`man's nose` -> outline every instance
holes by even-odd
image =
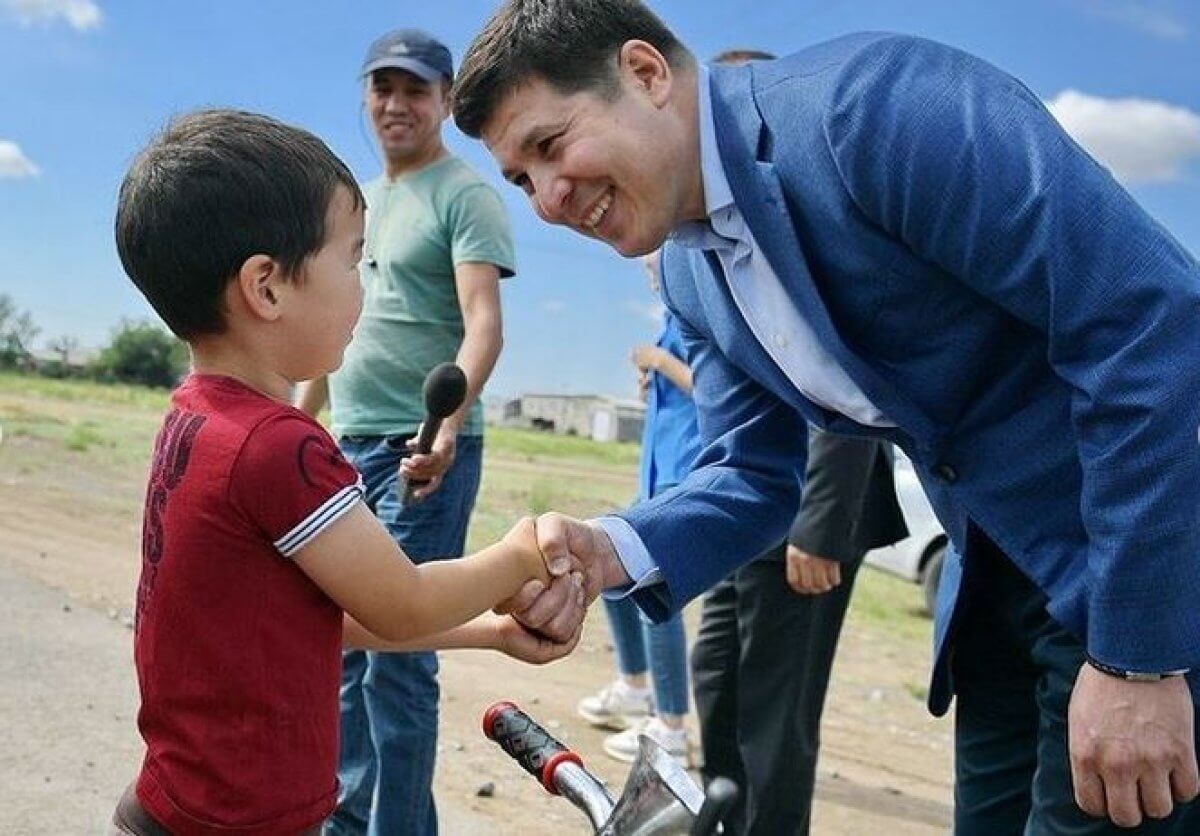
[[[550,175],[532,178],[535,185],[532,197],[538,215],[544,220],[550,223],[561,224],[568,222],[568,210],[570,199],[570,184],[563,178]]]

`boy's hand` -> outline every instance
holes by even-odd
[[[574,631],[565,641],[559,642],[525,628],[511,616],[496,617],[497,649],[509,656],[520,661],[540,665],[559,659],[569,654],[577,645],[582,633],[582,620],[576,627]]]
[[[524,517],[518,521],[510,531],[502,537],[502,542],[510,547],[517,553],[528,570],[528,577],[542,584],[543,588],[551,584],[552,579],[568,574],[573,566],[567,557],[559,557],[550,566],[539,546],[535,520],[531,517]]]

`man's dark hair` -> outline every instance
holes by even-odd
[[[775,54],[755,49],[735,48],[722,51],[713,57],[712,62],[719,64],[742,64],[753,61],[766,60],[772,60],[776,58]]]
[[[468,48],[453,88],[453,111],[456,124],[465,134],[477,138],[506,94],[534,78],[541,79],[561,94],[590,90],[611,99],[617,92],[617,52],[629,40],[644,40],[660,51],[675,68],[690,62],[690,54],[657,16],[638,0],[509,0],[495,14]]]
[[[177,118],[134,160],[120,188],[115,225],[116,245],[125,271],[171,330],[182,339],[224,331],[222,297],[226,286],[249,257],[260,253],[277,260],[286,276],[297,277],[304,260],[323,246],[328,208],[338,185],[346,187],[358,207],[364,205],[363,195],[348,167],[312,134],[261,115],[233,110],[204,110]]]

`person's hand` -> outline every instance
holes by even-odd
[[[548,563],[538,543],[535,520],[531,517],[527,516],[520,519],[501,539],[501,543],[509,547],[512,553],[519,558],[526,571],[526,578],[540,582],[543,586],[552,582],[554,577],[566,575],[571,571],[572,564],[568,559],[559,558],[552,568]]]
[[[657,370],[665,353],[663,349],[652,345],[638,345],[631,351],[631,360],[640,372],[647,372]]]
[[[1155,682],[1130,682],[1098,671],[1089,664],[1083,664],[1074,686],[1068,712],[1068,740],[1075,801],[1084,812],[1097,817],[1107,817],[1120,827],[1138,827],[1144,818],[1159,819],[1169,816],[1175,804],[1193,800],[1200,790],[1195,747],[1193,705],[1186,679],[1178,675]]]
[[[416,501],[422,500],[438,490],[444,478],[445,474],[454,463],[456,452],[456,432],[443,429],[434,439],[429,453],[421,454],[415,452],[417,440],[416,435],[408,441],[409,455],[401,461],[399,471],[401,479],[416,486],[413,495]]]
[[[786,578],[789,585],[794,592],[805,595],[825,594],[841,584],[841,570],[839,562],[815,556],[803,551],[794,545],[788,544],[786,552]]]
[[[607,534],[597,525],[552,512],[537,518],[536,525],[538,543],[552,573],[561,566],[556,561],[569,560],[574,569],[571,573],[579,585],[573,592],[557,584],[546,587],[538,582],[530,582],[515,596],[497,607],[497,612],[510,612],[523,624],[560,642],[567,640],[573,628],[572,609],[578,600],[580,606],[590,603],[602,589],[629,583],[629,579]]]
[[[496,616],[496,649],[515,659],[532,664],[541,665],[565,657],[576,647],[581,636],[583,623],[581,618],[575,628],[574,632],[563,641],[556,641],[544,635],[531,631],[510,616]]]
[[[572,571],[568,575],[553,578],[548,586],[540,580],[531,580],[524,585],[518,594],[494,607],[494,612],[501,615],[512,615],[523,627],[553,642],[568,643],[571,637],[581,626],[587,611],[587,601],[583,588],[584,582],[582,572]]]

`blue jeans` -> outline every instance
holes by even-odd
[[[639,609],[630,597],[615,600],[603,598],[614,643],[619,672],[625,676],[643,674],[649,669],[653,682],[657,714],[684,715],[688,710],[688,669],[685,631],[681,615],[677,613],[665,622],[653,624]]]
[[[432,792],[438,721],[438,659],[434,652],[394,653],[347,651],[343,657],[338,807],[326,826],[326,834],[362,834],[396,836],[431,836],[437,833],[437,818]],[[468,522],[477,494],[481,475],[483,440],[477,436],[458,437],[456,458],[438,490],[423,501],[408,507],[401,505],[398,467],[410,435],[382,437],[345,437],[338,442],[346,458],[361,472],[367,504],[414,563],[463,554]]]

